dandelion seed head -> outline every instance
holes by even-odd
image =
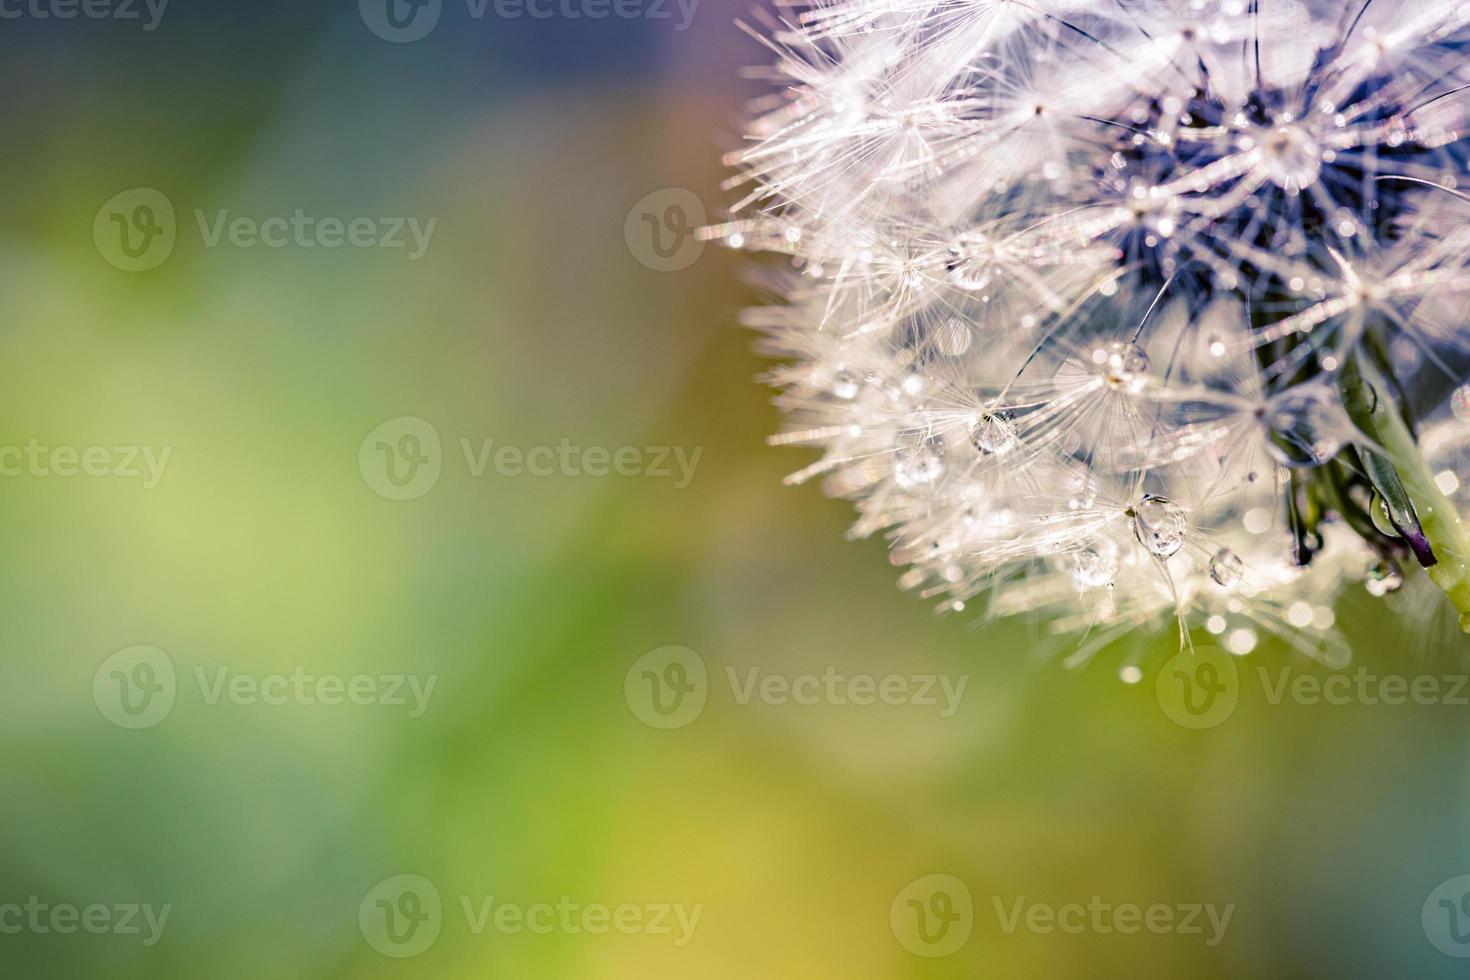
[[[775,86],[749,123],[746,147],[731,156],[742,195],[715,238],[782,257],[767,281],[781,304],[749,312],[791,428],[777,442],[814,447],[821,457],[793,476],[855,501],[858,535],[887,533],[905,585],[957,609],[984,592],[989,614],[1044,613],[1056,631],[1116,635],[1173,619],[1201,625],[1242,655],[1272,632],[1331,663],[1344,658],[1331,605],[1346,583],[1361,581],[1376,595],[1396,591],[1407,546],[1354,456],[1364,444],[1343,392],[1361,361],[1399,383],[1374,395],[1417,412],[1426,462],[1441,493],[1470,504],[1470,387],[1462,375],[1470,361],[1470,198],[1465,195],[1470,115],[1470,5],[1458,0],[1289,0],[1259,5],[1240,0],[957,0],[816,0],[767,23]]]

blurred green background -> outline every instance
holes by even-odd
[[[431,33],[402,44],[374,33],[372,3],[172,2],[160,18],[38,16],[66,6],[10,7],[0,31],[7,139],[0,295],[6,381],[0,447],[105,447],[94,474],[60,475],[66,456],[12,467],[0,481],[7,538],[0,595],[6,644],[0,693],[0,972],[12,977],[121,978],[1461,976],[1466,966],[1434,940],[1439,885],[1470,871],[1470,706],[1272,702],[1256,668],[1324,675],[1267,644],[1241,659],[1237,707],[1224,722],[1199,731],[1173,721],[1153,683],[1121,684],[1116,650],[1083,671],[1063,671],[1042,623],[975,627],[898,591],[881,542],[845,542],[849,506],[779,482],[806,457],[762,444],[779,423],[735,315],[749,301],[744,259],[700,246],[681,229],[720,212],[720,153],[735,143],[741,103],[757,91],[737,71],[763,55],[733,24],[747,4],[704,0],[691,17],[646,0],[625,16],[511,16],[444,0]],[[1405,594],[1395,615],[1361,595],[1339,608],[1361,669],[1415,677],[1463,673],[1465,646],[1429,604]],[[194,215],[291,216],[437,219],[428,249],[208,246]],[[475,472],[463,450],[491,447],[675,447],[700,456],[690,478]],[[1234,907],[1224,936],[1005,928],[1001,908],[1093,902]],[[965,680],[958,707],[740,699],[751,672]],[[484,903],[699,911],[694,930],[475,927]],[[92,227],[150,226],[115,194],[153,188],[175,209],[176,247],[154,269],[129,273]],[[399,678],[434,687],[421,711],[383,701],[329,704],[294,693],[264,704],[249,686],[294,676]],[[904,924],[912,884],[934,874],[962,883],[971,901],[940,958]],[[669,645],[706,677],[675,728],[650,702]],[[170,910],[157,942],[118,927],[127,904]],[[170,452],[156,487],[125,473],[129,447]],[[410,468],[416,453],[440,468],[403,501],[383,466]],[[51,910],[101,904],[98,934],[60,931]],[[402,442],[406,417],[428,422],[441,447]],[[1157,665],[1173,653],[1168,635],[1136,638]],[[173,703],[146,697],[170,675]],[[246,686],[213,697],[221,676]]]

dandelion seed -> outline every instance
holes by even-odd
[[[1470,505],[1470,379],[1453,375],[1470,360],[1470,199],[1467,195],[1470,11],[1461,0],[1382,0],[1345,9],[1338,0],[1115,2],[1100,0],[811,0],[772,42],[780,86],[749,123],[747,147],[731,157],[746,193],[714,236],[790,263],[773,281],[785,304],[751,312],[746,321],[766,335],[761,350],[785,364],[771,372],[794,436],[824,454],[799,474],[857,503],[857,534],[891,533],[905,583],[956,608],[991,587],[990,613],[1047,613],[1058,631],[1131,630],[1179,619],[1203,625],[1241,655],[1272,630],[1343,661],[1330,604],[1349,580],[1383,596],[1404,584],[1399,562],[1438,563],[1434,578],[1470,619],[1470,538],[1453,505]]]

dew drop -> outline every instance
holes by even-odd
[[[982,415],[973,426],[970,434],[971,442],[983,455],[1003,455],[1010,452],[1018,445],[1019,441],[1010,413],[1003,411]]]
[[[961,234],[949,247],[946,267],[951,281],[960,288],[969,291],[983,290],[993,282],[995,276],[996,248],[983,233],[973,231]]]
[[[946,466],[946,448],[943,439],[938,436],[931,435],[915,441],[904,441],[897,448],[894,455],[893,476],[896,483],[905,490],[919,489],[933,485],[943,476]]]
[[[1211,578],[1218,584],[1229,589],[1239,583],[1244,573],[1244,563],[1238,554],[1228,548],[1223,548],[1211,558],[1209,569]]]
[[[840,369],[834,373],[831,388],[832,394],[842,400],[851,400],[857,396],[859,389],[859,382],[857,377],[851,372],[845,369]]]
[[[1375,492],[1369,509],[1372,522],[1379,532],[1390,538],[1396,538],[1400,536],[1390,517],[1385,499]]]
[[[1132,510],[1135,533],[1138,539],[1150,553],[1160,558],[1168,558],[1178,553],[1184,544],[1187,528],[1187,518],[1181,507],[1166,498],[1146,494]]]
[[[1264,418],[1273,436],[1267,443],[1273,456],[1285,466],[1299,468],[1318,467],[1332,460],[1353,437],[1353,430],[1339,399],[1331,387],[1324,384],[1309,384],[1287,391],[1273,399]]]
[[[1115,389],[1136,393],[1142,390],[1147,381],[1150,367],[1150,360],[1145,352],[1138,346],[1130,343],[1115,342],[1094,350],[1093,361],[1099,366],[1108,385]]]
[[[1112,583],[1120,567],[1118,546],[1112,540],[1105,538],[1096,538],[1071,556],[1071,570],[1073,579],[1079,588],[1086,589],[1105,587]]]

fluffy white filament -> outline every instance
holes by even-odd
[[[1431,0],[834,0],[794,9],[755,32],[775,53],[776,94],[757,108],[747,146],[732,156],[740,198],[731,222],[710,232],[734,246],[789,256],[773,287],[783,302],[748,313],[780,366],[770,376],[793,425],[776,442],[819,447],[821,458],[792,476],[857,502],[856,534],[889,533],[903,583],[958,609],[984,591],[994,614],[1041,611],[1061,630],[1090,630],[1081,657],[1125,631],[1176,617],[1214,632],[1236,653],[1248,652],[1262,627],[1317,655],[1339,657],[1331,603],[1344,582],[1364,579],[1380,594],[1399,585],[1399,570],[1332,514],[1303,530],[1292,482],[1365,441],[1348,418],[1339,389],[1345,364],[1369,344],[1396,378],[1408,379],[1453,376],[1470,342],[1470,230],[1463,132],[1470,103],[1470,1]],[[1446,408],[1423,442],[1440,488],[1453,497],[1470,489],[1464,421]],[[1455,401],[1470,417],[1470,389]],[[1382,501],[1357,499],[1365,515]]]

